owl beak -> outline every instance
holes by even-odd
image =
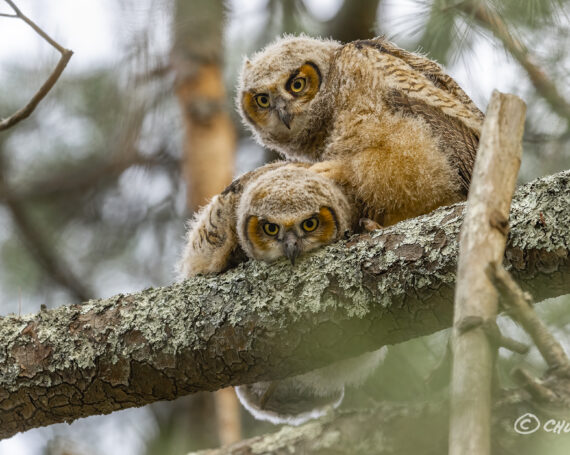
[[[286,111],[284,107],[279,107],[278,109],[277,107],[277,112],[280,119],[285,125],[288,129],[291,129],[290,124],[291,121],[293,117],[293,115]]]
[[[301,251],[299,240],[295,234],[290,232],[285,235],[283,246],[285,256],[289,259],[292,265],[294,265],[296,259],[299,255]]]

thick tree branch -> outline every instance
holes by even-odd
[[[48,93],[57,81],[73,55],[72,51],[64,48],[47,35],[39,26],[21,12],[11,0],[3,0],[15,11],[15,16],[21,19],[25,22],[37,33],[61,54],[60,60],[48,78],[27,104],[9,117],[4,119],[0,119],[0,131],[8,129],[29,116],[41,101]]]
[[[217,277],[198,277],[164,288],[59,308],[24,317],[9,316],[0,319],[0,437],[6,437],[25,429],[168,399],[201,390],[214,390],[230,385],[276,379],[307,371],[340,359],[449,327],[452,319],[452,305],[458,247],[457,240],[465,206],[458,204],[377,232],[338,243],[303,257],[293,268],[284,260],[271,265],[252,261]],[[570,170],[520,187],[514,198],[505,264],[517,282],[537,300],[570,293],[570,184]]]

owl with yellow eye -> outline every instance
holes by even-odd
[[[344,44],[336,41],[305,36],[284,36],[244,61],[238,84],[236,104],[244,122],[261,144],[278,152],[288,159],[322,163],[314,167],[347,189],[363,202],[367,217],[387,226],[404,219],[424,214],[440,206],[464,200],[467,195],[484,115],[451,77],[435,62],[423,56],[406,51],[383,38],[356,41]]]
[[[348,232],[356,229],[358,222],[358,205],[350,199],[338,185],[318,173],[311,171],[311,164],[276,162],[264,166],[248,173],[235,180],[224,192],[217,196],[194,217],[187,234],[186,248],[179,266],[183,278],[199,274],[221,272],[249,258],[270,262],[286,256],[293,265],[297,258],[304,253],[339,240]]]
[[[198,212],[189,227],[184,253],[179,265],[181,278],[202,274],[222,272],[249,258],[270,262],[285,256],[293,265],[297,258],[305,253],[343,238],[347,232],[356,230],[360,224],[358,203],[338,185],[314,170],[308,163],[275,162],[240,176],[224,191]],[[383,358],[385,351],[380,350],[342,361],[308,373],[278,381],[257,383],[237,387],[236,391],[241,402],[256,418],[277,423],[297,424],[322,415],[329,409],[339,405],[343,398],[345,385],[356,385],[370,375]],[[378,226],[364,223],[367,230]]]

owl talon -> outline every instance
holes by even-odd
[[[375,221],[368,218],[364,218],[360,218],[359,222],[359,226],[366,232],[371,232],[375,230],[381,229],[384,227]]]

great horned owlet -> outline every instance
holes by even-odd
[[[341,239],[347,232],[357,228],[360,211],[357,204],[337,184],[311,169],[311,165],[306,163],[275,162],[247,173],[237,179],[224,191],[198,212],[189,226],[184,253],[179,265],[180,275],[184,278],[200,274],[221,272],[249,258],[270,262],[286,256],[293,264],[296,258],[306,252]],[[237,387],[236,391],[243,405],[258,418],[276,423],[300,423],[308,419],[322,415],[329,407],[338,405],[342,399],[345,385],[355,385],[367,377],[383,358],[384,350],[366,354],[297,376],[274,382],[263,382]]]
[[[179,268],[183,278],[199,274],[221,272],[249,258],[270,262],[284,256],[293,263],[298,256],[315,248],[332,243],[343,237],[346,232],[353,231],[358,222],[358,210],[339,186],[319,173],[313,172],[309,163],[274,162],[247,173],[237,179],[196,214],[188,229],[185,249]]]
[[[314,162],[327,161],[316,168],[352,192],[364,202],[367,216],[385,225],[425,213],[439,206],[466,199],[483,119],[483,114],[452,78],[445,74],[438,64],[422,56],[408,52],[381,38],[343,44],[332,40],[287,36],[276,41],[244,62],[238,87],[237,106],[246,125],[250,127],[259,142],[290,159]]]

